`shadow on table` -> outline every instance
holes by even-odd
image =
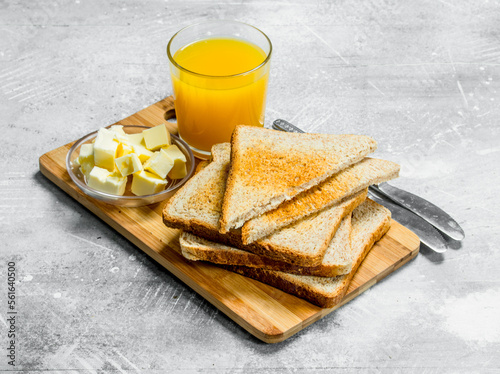
[[[444,235],[442,235],[445,240],[448,251],[443,253],[438,253],[434,251],[421,242],[420,249],[419,253],[425,257],[430,261],[437,264],[444,262],[446,259],[446,255],[449,250],[461,250],[463,245],[461,241],[455,240]]]

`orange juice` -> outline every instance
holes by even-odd
[[[269,74],[269,64],[264,64],[267,54],[255,44],[236,38],[209,38],[190,43],[176,51],[173,58],[177,66],[171,66],[177,121],[180,136],[192,147],[209,152],[213,144],[230,141],[231,133],[236,125],[241,124],[263,126],[267,83]]]

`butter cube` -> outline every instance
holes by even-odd
[[[172,168],[168,174],[168,177],[172,179],[180,179],[184,178],[187,174],[187,170],[186,163],[187,161],[185,155],[179,149],[176,145],[172,145],[161,149],[160,153],[164,153],[167,156],[173,160],[174,164]]]
[[[144,140],[145,142],[146,148],[152,151],[155,151],[163,147],[170,145],[171,143],[170,133],[167,130],[165,125],[162,124],[143,131]]]
[[[88,143],[81,145],[78,160],[80,163],[85,162],[89,162],[87,161],[93,160],[94,156],[93,155],[93,144],[89,143]]]
[[[153,152],[147,149],[143,146],[139,144],[131,144],[131,146],[134,152],[139,158],[142,163],[145,163],[149,158],[153,156]]]
[[[170,172],[174,165],[174,161],[164,152],[161,150],[158,152],[154,152],[153,156],[147,160],[144,164],[144,169],[149,171],[164,179],[166,178],[168,173]]]
[[[134,153],[129,153],[129,154],[116,158],[115,163],[118,170],[123,177],[125,177],[136,172],[143,170],[141,162],[138,156]]]
[[[95,165],[92,163],[84,163],[80,165],[80,170],[85,177],[87,181],[89,177],[89,175],[91,171]]]
[[[105,128],[98,129],[99,130],[94,143],[94,161],[96,166],[112,171],[114,170],[114,160],[116,156],[118,148],[119,143],[116,141],[116,137],[114,132]]]
[[[145,145],[144,138],[144,136],[142,132],[138,133],[132,134],[128,134],[128,137],[129,143],[146,146]]]
[[[124,194],[127,181],[127,178],[122,176],[118,173],[111,172],[106,169],[96,166],[90,171],[87,183],[89,187],[93,188],[99,191],[115,195],[122,195]]]
[[[83,174],[84,174],[86,178],[88,178],[89,174],[94,166],[95,166],[94,159],[94,155],[93,144],[89,143],[86,144],[84,144],[80,147],[80,151],[78,159],[77,158],[79,166],[80,164],[80,169]]]
[[[123,129],[123,125],[113,125],[108,129],[115,134],[115,141],[127,143],[129,142],[128,136]]]
[[[110,126],[110,131],[112,131],[116,133],[116,134],[125,135],[126,135],[125,131],[123,130],[123,126],[121,125],[114,125]]]
[[[132,193],[138,196],[148,195],[157,193],[163,191],[167,185],[167,181],[149,172],[143,170],[134,174],[133,175],[132,183],[131,188]]]
[[[116,158],[121,157],[129,154],[134,153],[134,151],[132,146],[124,142],[120,142],[118,146]]]
[[[100,140],[104,140],[111,141],[116,139],[116,132],[104,127],[98,130],[97,135],[95,139],[96,143],[100,138]]]

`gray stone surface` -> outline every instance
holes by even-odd
[[[246,2],[170,1],[0,1],[0,238],[0,371],[18,370],[49,373],[104,372],[331,372],[500,372],[499,210],[500,112],[500,12],[499,1],[392,1],[386,0],[297,2],[251,1]],[[51,183],[38,172],[38,157],[89,132],[123,118],[171,94],[165,46],[172,33],[192,22],[218,18],[242,20],[263,29],[275,44],[265,126],[275,118],[286,118],[310,132],[369,134],[379,141],[378,156],[402,163],[402,176],[394,183],[437,203],[457,219],[466,231],[466,239],[439,256],[424,248],[416,259],[346,305],[283,343],[269,346],[258,341]],[[17,367],[8,366],[7,262],[17,262]]]

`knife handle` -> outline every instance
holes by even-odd
[[[282,119],[278,119],[273,122],[273,129],[288,132],[300,133],[304,133],[304,131],[288,122]]]

